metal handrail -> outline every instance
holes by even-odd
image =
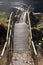
[[[11,37],[11,32],[10,27],[11,23],[11,19],[13,12],[11,12],[9,20],[8,27],[6,39],[6,41],[2,50],[2,52],[0,58],[0,60],[3,56],[4,54],[6,46],[7,48],[8,40],[10,39],[9,36],[9,32]]]
[[[43,13],[37,12],[39,13],[34,13],[33,11],[33,15],[43,15]]]
[[[27,11],[28,15],[29,20],[28,18],[29,23],[30,33],[31,37],[30,38],[32,42],[31,42],[34,52],[34,53],[37,57],[37,52],[35,48],[34,42],[32,40],[32,35],[31,28],[30,17],[29,18],[30,12]]]

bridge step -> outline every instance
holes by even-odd
[[[11,61],[10,65],[34,65],[33,58],[32,60],[31,53],[29,45],[29,31],[26,23],[16,23],[14,27],[14,36],[13,41],[14,39],[13,43],[14,45],[13,44],[14,47],[13,52],[12,63]]]
[[[13,44],[14,48],[14,52],[22,52],[30,50],[29,49],[28,41],[30,40],[28,40],[29,36],[28,28],[26,23],[16,23],[14,27],[14,39],[13,37],[14,41],[13,40],[14,44],[13,42],[14,46]]]

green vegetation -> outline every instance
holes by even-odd
[[[3,11],[0,11],[0,25],[4,26],[6,28],[8,25],[8,20],[7,13]]]
[[[31,20],[32,32],[33,41],[36,47],[38,45],[39,47],[39,44],[42,49],[43,47],[43,40],[42,42],[43,34],[43,16],[37,16],[31,15],[30,18],[31,16]],[[41,42],[40,43],[40,41],[41,41]]]
[[[7,22],[8,21],[7,17],[7,13],[2,11],[0,11],[0,22]]]

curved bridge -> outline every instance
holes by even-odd
[[[23,9],[22,11],[22,8],[18,8],[20,9],[17,8],[19,7],[15,7],[15,8],[19,9],[18,10],[18,11],[21,10],[21,11],[19,15],[16,14],[15,16],[13,12],[11,12],[8,25],[7,35],[5,44],[0,57],[0,64],[1,65],[3,64],[1,62],[4,60],[4,56],[6,61],[5,60],[5,64],[4,62],[3,65],[38,65],[37,56],[37,52],[32,39],[31,25],[30,20],[30,10],[25,10]],[[34,13],[35,16],[37,13]],[[40,14],[39,12],[38,15]],[[16,21],[16,19],[17,19],[17,20]],[[9,57],[9,58],[8,59],[8,57]],[[35,59],[35,60],[34,61],[34,59]],[[18,12],[17,12],[17,13],[18,13]]]

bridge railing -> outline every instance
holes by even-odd
[[[37,53],[34,43],[32,39],[32,35],[31,26],[30,16],[30,12],[28,12],[28,18],[29,26],[30,36],[30,40],[31,50],[31,54],[33,58],[34,62],[35,65],[38,65],[38,62]]]
[[[0,57],[0,64],[2,65],[3,60],[6,60],[6,63],[8,61],[5,59],[7,59],[7,54],[9,53],[10,43],[11,38],[12,26],[13,21],[11,21],[13,12],[11,12],[8,24],[8,28],[7,32],[6,41],[2,50]],[[6,65],[5,63],[4,65]]]

